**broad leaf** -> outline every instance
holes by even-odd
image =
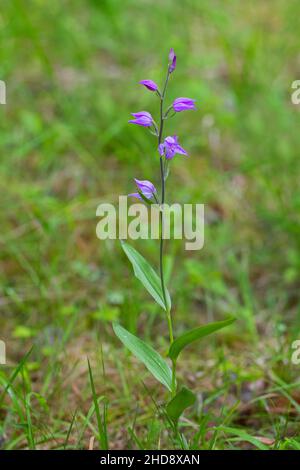
[[[235,318],[231,317],[226,320],[207,324],[189,331],[185,333],[174,341],[170,347],[168,355],[172,360],[176,360],[181,350],[191,343],[212,333],[229,325],[235,321]]]
[[[134,271],[135,276],[139,279],[150,294],[163,309],[167,310],[164,300],[161,285],[161,281],[159,277],[143,256],[138,253],[135,249],[126,243],[122,241],[121,245],[125,253],[132,264]],[[169,294],[166,288],[166,296],[167,306],[169,310],[171,307],[171,302]]]
[[[115,333],[125,346],[141,361],[157,380],[163,384],[171,392],[172,384],[172,373],[170,368],[165,360],[161,357],[159,353],[155,351],[152,347],[134,335],[129,332],[118,324],[114,323],[113,328]]]
[[[168,404],[166,408],[167,413],[170,419],[177,425],[178,420],[183,412],[187,408],[195,403],[196,397],[193,392],[191,392],[187,387],[183,387],[177,394]]]

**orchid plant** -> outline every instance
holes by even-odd
[[[166,182],[169,171],[170,162],[177,155],[187,156],[187,151],[179,144],[178,135],[164,137],[165,124],[168,119],[183,111],[190,110],[196,110],[194,99],[183,97],[176,98],[171,105],[165,108],[166,93],[170,78],[176,68],[176,54],[172,48],[169,54],[169,59],[165,81],[161,91],[155,82],[149,79],[140,81],[143,86],[158,97],[159,103],[159,120],[157,124],[149,112],[143,111],[132,113],[133,119],[129,120],[129,123],[148,128],[157,140],[156,146],[159,160],[160,178],[160,191],[148,180],[134,180],[138,191],[129,195],[149,204],[158,204],[160,209],[159,216],[160,227],[159,248],[159,274],[155,271],[141,254],[128,244],[122,241],[122,248],[133,266],[134,274],[142,283],[149,293],[165,312],[169,335],[169,345],[167,359],[163,357],[151,346],[118,324],[113,324],[114,332],[123,343],[147,368],[160,383],[165,386],[169,393],[164,409],[169,422],[178,436],[178,422],[181,415],[187,407],[194,404],[196,397],[192,391],[185,387],[179,388],[176,373],[177,360],[183,349],[191,343],[220,329],[231,324],[235,319],[231,317],[223,321],[206,324],[186,332],[175,339],[174,334],[170,295],[165,282],[163,257],[164,251],[164,208],[166,192]]]

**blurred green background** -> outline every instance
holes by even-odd
[[[164,317],[132,275],[131,269],[117,242],[101,242],[96,237],[96,207],[101,202],[116,202],[119,195],[133,191],[133,177],[159,182],[158,160],[153,139],[144,129],[126,124],[132,112],[146,109],[157,116],[157,100],[137,83],[146,78],[162,83],[170,47],[177,52],[177,68],[171,78],[167,99],[170,103],[176,96],[187,96],[197,100],[198,111],[182,113],[168,122],[168,134],[176,132],[190,159],[174,158],[168,183],[168,202],[204,202],[206,209],[205,249],[198,252],[185,252],[182,242],[169,242],[167,262],[177,332],[209,320],[220,319],[229,313],[238,317],[236,326],[213,341],[206,343],[211,366],[207,369],[206,352],[191,349],[182,365],[182,376],[189,376],[196,391],[217,387],[218,367],[235,374],[233,381],[242,384],[259,378],[271,384],[270,371],[292,384],[298,368],[290,365],[290,343],[299,336],[300,210],[299,106],[291,104],[291,83],[299,77],[300,59],[300,22],[298,1],[256,0],[250,2],[211,0],[89,0],[82,1],[2,0],[0,18],[1,25],[0,78],[7,84],[7,105],[1,106],[0,161],[0,250],[1,262],[0,281],[1,339],[6,340],[8,366],[1,366],[1,374],[6,378],[31,345],[35,345],[30,357],[27,382],[47,400],[48,408],[32,407],[36,435],[43,429],[46,436],[62,432],[76,406],[84,408],[91,404],[86,372],[86,356],[92,357],[97,369],[100,363],[95,357],[102,344],[102,356],[108,368],[106,380],[99,382],[99,391],[113,400],[110,422],[111,429],[122,429],[131,417],[133,404],[126,383],[138,374],[149,379],[143,368],[133,361],[132,369],[120,376],[125,361],[131,361],[113,336],[110,321],[117,318],[129,329],[154,342],[158,348],[165,349],[167,332]],[[18,413],[5,407],[2,416],[6,446],[22,447],[26,441]],[[156,242],[136,242],[136,246],[154,263],[158,263]],[[130,446],[125,437],[112,432],[112,447]],[[144,411],[147,405],[138,401],[144,390],[140,382],[134,396]],[[141,430],[147,420],[147,412],[141,414]],[[73,441],[85,446],[77,436]]]

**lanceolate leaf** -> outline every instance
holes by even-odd
[[[171,346],[169,350],[168,355],[172,360],[176,360],[178,356],[182,349],[193,342],[210,334],[229,325],[235,321],[235,318],[231,317],[226,320],[207,324],[189,331],[185,333],[174,341]]]
[[[177,425],[178,420],[185,409],[195,403],[196,397],[193,392],[191,392],[187,387],[183,387],[177,394],[168,404],[166,408],[167,413],[170,419]]]
[[[143,363],[156,379],[160,382],[170,391],[172,387],[172,373],[170,368],[164,359],[153,348],[143,341],[134,335],[129,332],[118,324],[114,323],[113,328],[115,333],[125,346]]]
[[[159,277],[143,256],[138,253],[135,249],[128,244],[122,241],[122,247],[128,258],[132,264],[134,271],[135,276],[139,279],[150,294],[162,308],[166,310],[171,308],[171,303],[169,294],[166,289],[166,294],[167,308],[165,304],[161,286],[161,281]]]

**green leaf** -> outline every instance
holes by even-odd
[[[128,258],[132,264],[134,271],[135,276],[139,279],[150,294],[156,301],[164,310],[170,310],[171,306],[171,302],[169,294],[166,288],[166,295],[167,307],[165,304],[162,291],[161,285],[161,281],[159,277],[143,256],[138,253],[135,249],[126,243],[122,241],[121,244],[124,251]]]
[[[139,189],[138,192],[138,193],[142,199],[146,204],[150,205],[154,202],[152,200],[147,198]]]
[[[255,446],[256,447],[261,450],[269,450],[269,447],[264,444],[264,443],[260,441],[258,437],[252,436],[242,429],[229,427],[225,426],[221,426],[214,428],[218,431],[221,431],[227,434],[231,434],[238,437],[237,441],[243,441],[248,442]]]
[[[235,318],[231,317],[226,320],[207,324],[189,331],[185,333],[174,341],[171,346],[169,350],[168,355],[172,360],[176,360],[181,350],[191,343],[214,332],[227,326],[234,322]]]
[[[172,400],[168,404],[166,408],[167,413],[170,419],[176,424],[177,424],[179,418],[186,408],[194,404],[196,400],[196,396],[186,387],[182,387],[182,388]]]
[[[98,438],[100,446],[100,448],[104,450],[108,450],[108,441],[106,425],[105,417],[106,413],[105,409],[106,409],[104,404],[104,415],[102,420],[102,418],[99,406],[99,398],[97,397],[92,370],[90,364],[89,359],[86,361],[88,362],[88,366],[90,382],[95,412],[96,412],[96,416],[98,428]],[[101,400],[104,397],[100,397]]]
[[[125,346],[141,361],[157,380],[163,384],[170,392],[172,388],[172,373],[170,368],[165,360],[161,357],[159,353],[155,351],[152,347],[134,335],[129,332],[118,324],[113,323],[113,328],[115,333]]]

